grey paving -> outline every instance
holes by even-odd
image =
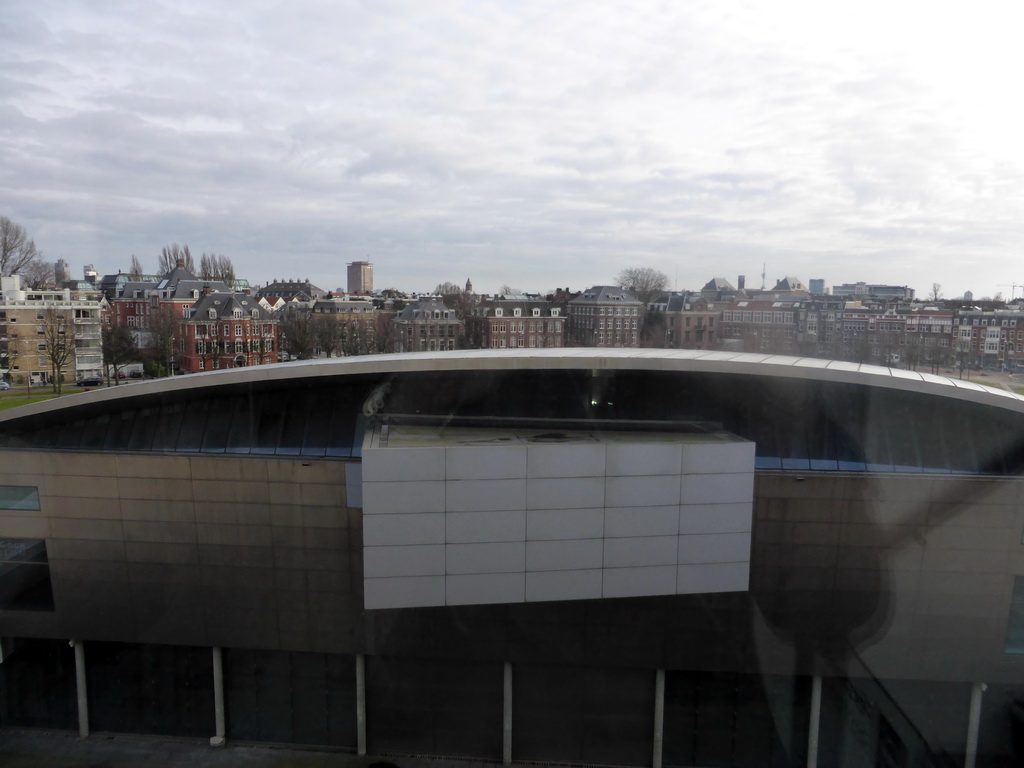
[[[494,768],[501,764],[469,759],[396,756],[357,756],[337,751],[288,748],[262,744],[232,743],[220,748],[212,748],[202,739],[99,734],[81,740],[76,733],[54,731],[9,729],[0,728],[0,768],[191,768],[340,768],[453,768]]]

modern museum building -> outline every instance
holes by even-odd
[[[312,745],[372,755],[433,755],[494,761],[647,766],[993,766],[1024,762],[1024,398],[962,379],[827,360],[718,352],[652,350],[526,349],[381,355],[224,370],[85,392],[0,413],[0,726]]]

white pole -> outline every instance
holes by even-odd
[[[357,754],[363,757],[366,753],[366,711],[365,688],[365,660],[363,654],[356,654],[356,708],[357,730]]]
[[[820,675],[813,676],[810,717],[809,722],[807,768],[816,768],[817,762],[820,728],[820,719],[822,688],[822,679]]]
[[[87,691],[87,685],[84,646],[81,641],[71,640],[70,643],[74,649],[75,657],[77,702],[80,737],[85,738],[89,736],[89,717]]]
[[[212,651],[215,714],[215,736],[210,739],[211,746],[219,747],[224,745],[226,735],[224,697],[222,648],[213,646]]]
[[[974,683],[972,686],[966,749],[965,762],[965,768],[975,768],[976,761],[983,695],[987,688],[986,683]]]
[[[503,674],[503,765],[510,766],[512,762],[512,737],[513,717],[512,708],[513,704],[512,695],[512,666],[510,662],[505,662]]]
[[[665,674],[664,669],[657,669],[656,674],[653,745],[653,753],[652,762],[653,768],[661,768],[663,756],[664,714]]]

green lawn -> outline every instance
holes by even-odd
[[[32,403],[39,402],[55,398],[57,396],[51,393],[37,395],[33,394],[31,398],[19,395],[6,395],[0,396],[0,410],[5,410]]]

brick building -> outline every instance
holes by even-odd
[[[565,346],[565,319],[560,308],[546,301],[524,297],[502,298],[481,302],[466,320],[467,347],[476,348],[552,348]]]
[[[278,349],[277,336],[277,321],[255,298],[248,294],[205,292],[195,303],[189,316],[181,321],[179,336],[179,366],[183,372],[190,373],[216,369],[242,367],[276,362]]]
[[[438,299],[431,297],[406,306],[398,315],[395,323],[396,329],[395,334],[396,338],[395,351],[400,352],[447,350],[462,349],[462,340],[465,328],[464,324],[456,317],[456,313]]]
[[[567,343],[572,346],[619,347],[638,347],[643,305],[631,292],[623,288],[612,286],[594,286],[584,291],[568,303]]]

